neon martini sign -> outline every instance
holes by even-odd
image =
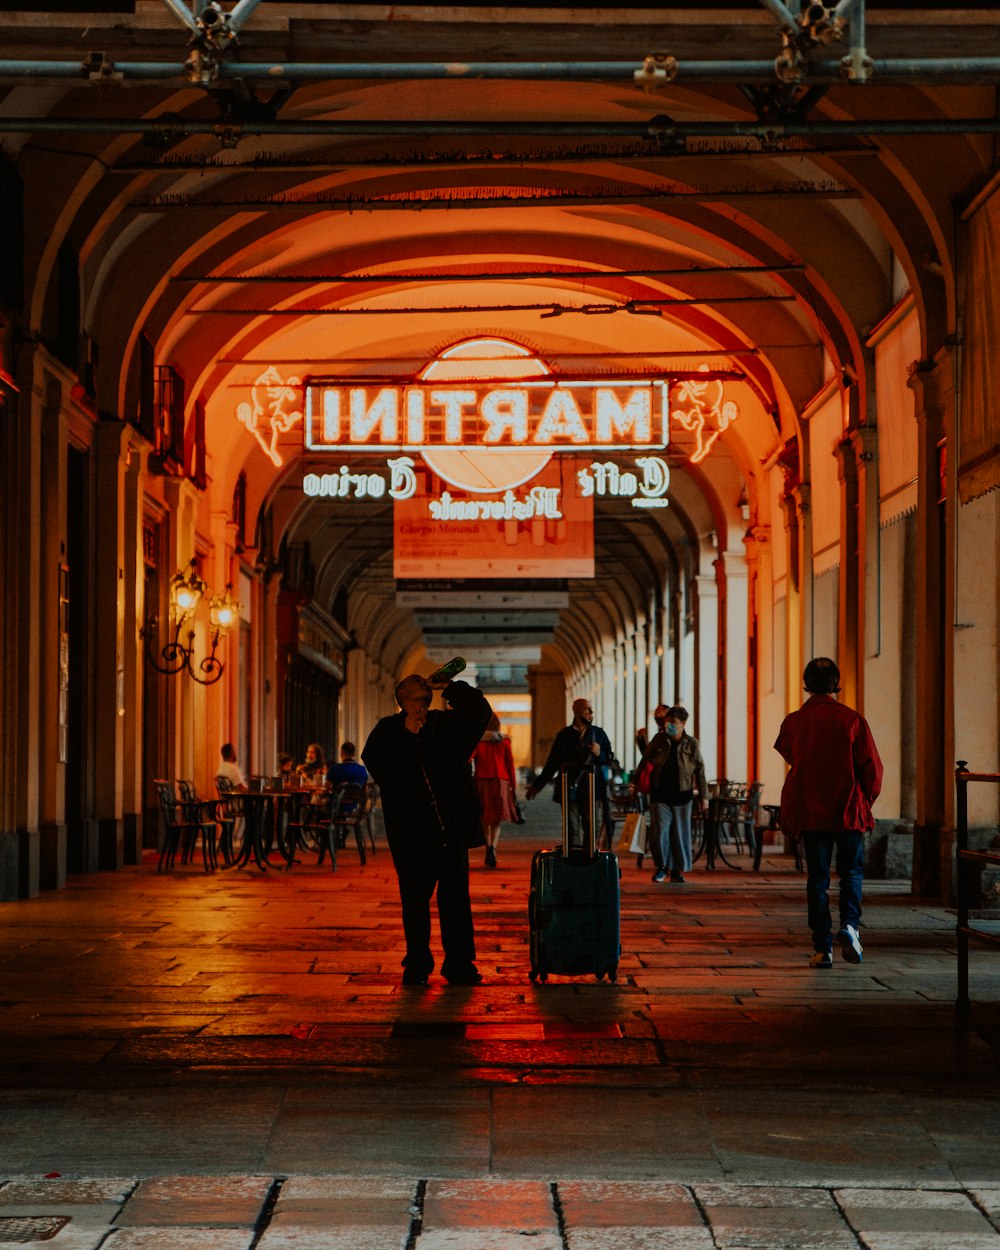
[[[302,489],[311,496],[408,499],[416,488],[415,455],[442,481],[465,492],[502,496],[505,512],[520,504],[510,492],[538,475],[556,454],[579,456],[578,485],[579,494],[628,498],[638,507],[667,507],[668,467],[658,453],[668,448],[671,420],[695,437],[694,463],[706,457],[721,433],[739,416],[736,403],[725,399],[720,379],[689,377],[672,389],[670,379],[553,378],[546,363],[520,345],[501,339],[475,339],[456,344],[439,354],[414,381],[379,378],[285,380],[271,366],[254,382],[250,402],[238,405],[237,416],[277,467],[283,463],[278,440],[301,423],[304,449],[314,455],[386,454],[386,474],[351,472],[345,463],[334,473],[306,473]],[[604,456],[637,453],[632,469],[607,459],[584,460],[588,453]]]

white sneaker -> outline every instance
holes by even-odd
[[[809,958],[809,966],[813,968],[831,969],[833,965],[832,953],[828,951],[817,951]]]
[[[854,964],[861,964],[863,957],[863,948],[857,931],[852,925],[847,925],[839,932],[838,937],[841,947],[843,958],[848,962]]]

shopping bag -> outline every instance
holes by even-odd
[[[645,815],[641,812],[628,812],[625,817],[617,849],[621,852],[632,853],[642,855],[646,854],[645,839]]]

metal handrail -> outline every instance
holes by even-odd
[[[968,786],[970,782],[1000,784],[1000,773],[970,773],[966,761],[960,759],[956,764],[956,847],[957,909],[956,927],[957,949],[957,976],[956,1013],[962,1017],[971,1014],[971,1000],[969,994],[969,942],[972,937],[989,942],[1000,943],[1000,934],[988,933],[971,926],[969,922],[969,865],[1000,864],[1000,852],[970,850],[968,844]]]

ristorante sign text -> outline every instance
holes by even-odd
[[[440,447],[458,450],[520,448],[552,452],[599,450],[648,450],[665,448],[669,442],[667,381],[556,381],[545,379],[485,385],[471,382],[439,383],[336,385],[314,380],[306,391],[305,444],[312,451],[356,449],[395,451]]]

